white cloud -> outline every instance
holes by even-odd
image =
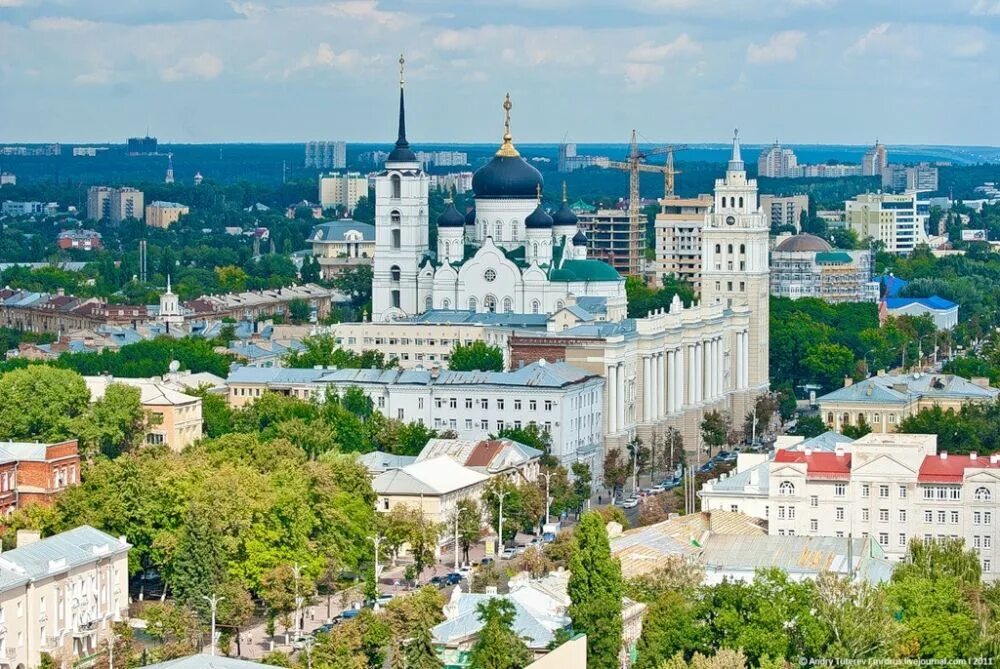
[[[96,22],[67,17],[44,17],[32,20],[29,24],[29,29],[40,31],[77,31],[89,29],[98,26]]]
[[[74,84],[80,86],[100,86],[110,84],[113,74],[111,70],[104,68],[81,74],[76,76],[73,80]]]
[[[982,40],[975,39],[967,41],[963,41],[959,43],[953,48],[952,52],[956,57],[965,58],[972,57],[982,54],[986,49],[986,45]]]
[[[664,68],[662,65],[649,63],[626,63],[624,66],[624,73],[626,86],[633,91],[644,87],[659,80],[664,73]]]
[[[669,43],[657,44],[647,41],[636,46],[626,55],[626,60],[634,62],[656,62],[679,56],[700,54],[703,46],[692,38],[685,32]]]
[[[1000,15],[1000,0],[976,0],[976,1],[970,10],[970,14],[981,16],[993,16]]]
[[[875,26],[868,31],[847,49],[847,53],[851,55],[863,55],[873,50],[877,50],[883,47],[892,41],[892,37],[889,33],[891,25],[888,21]]]
[[[342,70],[350,70],[373,63],[376,59],[366,57],[358,51],[352,49],[338,52],[333,49],[330,44],[323,42],[312,52],[304,55],[292,66],[286,69],[283,75],[287,78],[300,71],[312,68],[330,68]]]
[[[332,2],[328,4],[317,6],[318,10],[324,14],[349,20],[358,21],[393,30],[399,30],[411,23],[408,15],[402,13],[383,10],[379,8],[377,0],[345,0],[338,2]]]
[[[25,3],[24,0],[0,0],[0,8],[11,8],[24,6]]]
[[[223,62],[219,57],[211,53],[205,52],[195,56],[189,56],[181,58],[174,65],[160,69],[160,79],[167,82],[174,82],[189,79],[196,79],[211,80],[219,76],[223,70]]]
[[[793,61],[797,59],[799,47],[803,44],[807,34],[801,31],[791,30],[774,34],[767,43],[760,45],[752,43],[747,47],[746,58],[748,63],[755,64],[763,64]]]

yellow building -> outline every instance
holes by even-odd
[[[701,231],[704,224],[706,214],[710,212],[713,204],[712,195],[700,195],[696,198],[673,197],[661,199],[659,203],[661,208],[655,219],[655,271],[657,286],[662,278],[671,275],[690,283],[699,291],[701,286],[701,258],[702,254]]]
[[[159,379],[116,378],[109,376],[88,376],[84,379],[91,393],[91,401],[96,401],[104,396],[107,387],[113,383],[125,384],[139,389],[141,405],[148,417],[147,426],[146,443],[151,445],[166,444],[171,450],[180,451],[202,437],[202,401],[200,397],[185,394],[170,387]]]
[[[151,227],[166,229],[179,220],[180,216],[185,215],[189,213],[189,207],[176,203],[161,201],[154,201],[146,207],[145,212],[146,224]]]
[[[913,250],[916,245],[930,242],[924,226],[927,216],[918,212],[915,191],[902,194],[866,193],[845,202],[845,219],[847,227],[851,230],[863,241],[871,240],[881,242],[888,253],[906,253]]]
[[[332,173],[319,176],[319,187],[318,192],[320,205],[325,209],[336,207],[344,207],[349,212],[353,210],[361,198],[368,196],[368,178],[360,173],[350,172],[348,173]]]

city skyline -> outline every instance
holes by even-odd
[[[513,98],[512,130],[520,142],[552,142],[564,137],[581,143],[622,141],[634,126],[652,141],[723,141],[737,124],[748,142],[863,144],[877,137],[890,144],[1000,145],[998,133],[990,127],[991,96],[971,94],[996,84],[996,40],[1000,3],[990,0],[914,3],[902,21],[898,4],[787,0],[750,7],[728,2],[705,4],[681,0],[628,0],[611,9],[598,2],[475,2],[350,0],[346,2],[180,2],[151,6],[144,2],[0,0],[0,80],[13,94],[0,101],[7,141],[119,142],[150,127],[165,142],[293,142],[324,137],[376,143],[392,139],[399,52],[406,53],[410,136],[413,143],[494,142],[502,134],[502,98],[509,89]],[[939,91],[968,90],[960,101]]]

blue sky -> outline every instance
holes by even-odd
[[[501,101],[510,90],[515,142],[626,141],[632,127],[653,141],[727,141],[736,125],[747,142],[868,144],[877,137],[890,144],[1000,144],[998,111],[1000,0],[464,0],[343,0],[0,0],[0,141],[117,141],[149,129],[164,142],[300,141],[308,139],[391,140],[393,136],[399,52],[407,55],[408,130],[413,143],[497,141],[502,131]]]

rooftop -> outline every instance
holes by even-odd
[[[886,305],[889,310],[904,308],[913,305],[919,305],[932,310],[941,311],[946,311],[958,308],[957,304],[936,295],[927,298],[907,297],[891,297],[886,299]]]
[[[146,665],[146,669],[274,669],[273,665],[271,665],[218,655],[214,656],[202,653],[153,664]]]
[[[74,567],[92,562],[98,558],[125,552],[132,546],[122,539],[117,539],[90,526],[84,525],[0,554],[0,572],[10,571],[33,580],[54,574],[68,571]]]
[[[879,375],[854,383],[847,387],[838,389],[819,398],[819,402],[880,403],[894,403],[903,404],[915,399],[930,398],[991,401],[997,398],[999,391],[991,387],[984,387],[959,376],[944,374],[928,374],[917,373],[900,375]]]
[[[844,452],[837,453],[804,451],[780,450],[775,454],[774,463],[805,463],[807,478],[811,479],[846,480],[850,478],[851,466],[851,454]]]
[[[140,400],[143,405],[158,406],[168,406],[185,405],[201,401],[198,397],[185,394],[158,380],[134,378],[116,378],[109,375],[104,376],[85,376],[84,380],[91,395],[91,401],[102,399],[108,387],[116,382],[140,389]]]
[[[447,455],[433,458],[407,465],[399,469],[390,469],[377,476],[372,483],[374,491],[380,495],[441,495],[465,489],[485,482],[489,477],[459,464]]]

